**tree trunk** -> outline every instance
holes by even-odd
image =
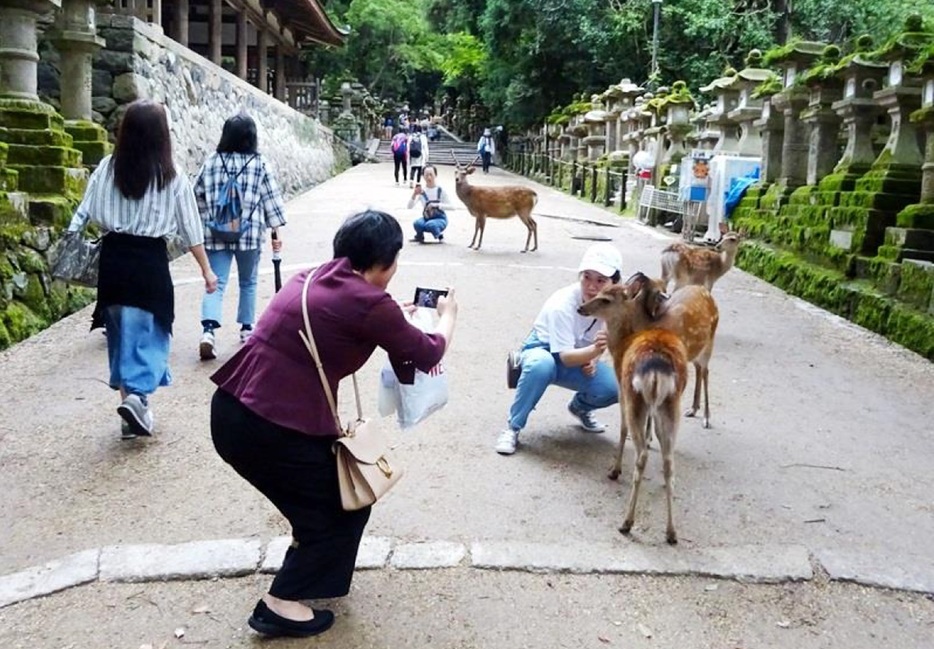
[[[785,45],[791,36],[791,28],[792,0],[772,0],[772,10],[776,15],[775,31],[774,36],[778,45]]]

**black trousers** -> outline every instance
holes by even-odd
[[[492,158],[492,154],[486,151],[481,153],[482,163],[482,169],[484,173],[488,173]]]
[[[211,404],[211,433],[217,453],[240,475],[267,497],[287,519],[292,527],[293,542],[269,590],[270,595],[285,600],[322,599],[345,596],[349,591],[360,541],[370,514],[370,508],[349,512],[342,509],[339,492],[336,461],[331,449],[333,438],[310,436],[275,424],[255,414],[229,393],[217,389]]]
[[[411,166],[410,171],[410,175],[412,179],[415,183],[420,183],[422,179],[423,166],[419,161],[419,164]]]
[[[394,172],[395,182],[399,183],[399,176],[400,164],[403,174],[403,181],[407,181],[408,177],[407,160],[405,155],[394,154]]]

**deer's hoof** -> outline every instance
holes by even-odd
[[[692,408],[688,409],[684,412],[684,417],[694,417],[698,409]]]
[[[669,530],[666,534],[666,542],[670,545],[675,545],[678,543],[677,536],[676,532],[673,530]]]
[[[619,532],[624,535],[629,536],[630,532],[633,525],[633,521],[625,521],[621,527],[619,528]]]
[[[610,470],[607,476],[609,480],[617,480],[621,472],[620,470],[614,468]]]
[[[711,425],[709,419],[705,417],[703,420],[702,428],[706,429],[710,429]]]

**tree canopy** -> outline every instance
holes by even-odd
[[[446,94],[484,103],[495,120],[518,128],[540,121],[556,107],[571,102],[577,94],[599,92],[626,76],[641,84],[650,76],[653,22],[652,0],[331,0],[326,9],[337,24],[347,24],[352,31],[344,48],[310,52],[309,64],[335,88],[338,81],[353,77],[381,96],[408,103],[416,109]],[[860,34],[870,34],[879,44],[901,29],[908,14],[920,12],[934,29],[934,3],[910,0],[663,0],[660,4],[658,60],[659,82],[670,83],[683,78],[693,90],[720,75],[726,66],[740,67],[750,48],[768,49],[790,37],[836,43],[844,48]]]

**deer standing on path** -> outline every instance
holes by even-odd
[[[487,218],[496,219],[507,219],[517,215],[529,231],[523,253],[528,252],[530,243],[534,239],[534,245],[530,251],[537,251],[537,222],[531,217],[532,210],[537,202],[537,193],[524,186],[506,186],[494,187],[470,185],[466,177],[475,171],[474,165],[479,158],[474,159],[466,168],[461,165],[452,151],[456,166],[455,177],[455,187],[457,196],[465,205],[475,220],[475,230],[470,249],[480,250]]]
[[[714,250],[693,246],[680,242],[673,243],[663,250],[661,256],[661,273],[665,288],[674,279],[674,290],[690,284],[704,286],[709,292],[717,280],[725,274],[733,266],[743,233],[730,232],[725,234]]]
[[[603,289],[596,297],[583,304],[578,310],[579,314],[604,319],[607,325],[608,347],[612,355],[620,389],[621,421],[619,453],[620,459],[628,430],[632,435],[636,456],[627,513],[619,532],[628,535],[633,525],[636,505],[648,455],[647,425],[652,422],[661,449],[667,508],[666,541],[670,544],[678,543],[673,518],[674,447],[680,420],[680,398],[687,381],[687,353],[684,343],[676,334],[657,327],[632,333],[625,322],[640,305],[628,297],[627,287],[616,284]]]

